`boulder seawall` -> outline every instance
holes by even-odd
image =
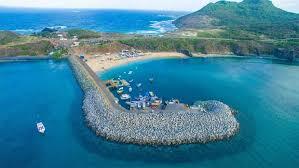
[[[239,129],[239,124],[234,116],[233,111],[230,107],[219,101],[200,101],[196,104],[201,107],[200,110],[190,110],[171,112],[151,112],[147,113],[131,112],[123,108],[114,101],[114,97],[101,81],[98,78],[93,71],[89,68],[85,62],[81,61],[78,57],[70,56],[68,59],[79,83],[85,94],[83,104],[83,108],[88,126],[98,135],[110,140],[125,143],[144,145],[176,145],[194,143],[206,143],[212,141],[220,140],[228,138],[236,134]]]

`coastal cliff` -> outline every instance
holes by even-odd
[[[233,110],[223,103],[216,101],[206,101],[197,103],[202,109],[197,111],[188,110],[184,111],[159,113],[155,112],[144,113],[132,112],[125,110],[115,103],[112,95],[92,72],[83,61],[76,57],[69,57],[69,60],[79,82],[85,93],[83,108],[88,126],[97,133],[96,134],[110,140],[124,143],[128,143],[144,145],[174,145],[194,143],[203,143],[228,138],[236,134],[239,129],[239,124],[235,118],[233,112]]]

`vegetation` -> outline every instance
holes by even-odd
[[[32,56],[45,55],[52,50],[53,50],[53,46],[49,41],[45,40],[41,40],[35,42],[25,43],[10,45],[4,46],[0,46],[0,56]]]
[[[71,30],[67,30],[68,39],[69,38],[73,38],[71,37],[76,36],[80,39],[96,38],[101,37],[101,34],[98,32],[93,31],[89,30],[75,29],[69,29]]]
[[[57,34],[56,33],[58,30],[50,28],[44,28],[41,32],[35,33],[34,36],[44,37],[49,38],[53,38],[57,37]]]
[[[298,41],[291,40],[277,41],[267,41],[245,40],[223,39],[212,39],[190,38],[179,38],[165,37],[161,38],[157,37],[153,37],[151,38],[135,38],[123,40],[120,40],[120,43],[138,49],[148,51],[171,51],[186,50],[197,53],[206,54],[225,54],[248,55],[275,55],[278,48],[287,46],[289,50],[296,50],[298,46]]]
[[[242,30],[224,29],[200,29],[196,31],[198,39],[199,38],[213,38],[228,39],[247,40],[260,40],[267,39],[267,37],[261,34],[246,31]]]
[[[62,59],[62,58],[68,54],[68,49],[64,48],[59,48],[61,49],[58,49],[52,52],[51,56],[56,60]]]
[[[207,28],[211,29],[223,29],[231,34],[236,31],[238,33],[232,36],[237,36],[239,32],[243,36],[248,33],[248,37],[255,34],[261,35],[263,34],[272,38],[299,38],[299,15],[297,14],[287,12],[275,7],[270,0],[245,0],[239,3],[236,2],[220,1],[216,3],[211,3],[197,12],[184,16],[178,19],[174,22],[178,27],[183,28],[188,28],[203,29]]]
[[[4,45],[11,42],[15,41],[19,39],[19,35],[18,35],[15,33],[8,31],[0,31],[0,45]]]

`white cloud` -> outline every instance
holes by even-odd
[[[0,0],[0,6],[6,6],[27,7],[31,7],[54,8],[112,8],[119,9],[117,8],[124,9],[144,9],[167,10],[178,10],[193,11],[197,10],[201,8],[210,2],[215,2],[218,0]],[[280,8],[290,11],[299,13],[299,0],[272,0],[275,5]],[[235,1],[241,1],[239,0],[232,0]]]

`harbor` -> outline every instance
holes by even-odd
[[[105,82],[108,89],[113,93],[116,98],[118,103],[124,107],[132,112],[159,112],[172,111],[189,110],[191,109],[189,105],[188,104],[180,103],[179,99],[163,100],[162,98],[157,96],[153,91],[147,91],[142,96],[142,83],[138,83],[134,85],[133,80],[130,80],[128,83],[126,79],[121,79],[119,76],[118,79],[112,79]],[[148,83],[153,83],[154,79],[155,78],[149,78]],[[139,96],[131,96],[132,92],[137,92]],[[127,75],[132,75],[133,71],[129,71]]]
[[[71,56],[69,60],[73,69],[77,79],[85,93],[85,97],[83,103],[83,108],[88,126],[99,136],[106,138],[108,140],[124,143],[144,145],[174,145],[198,143],[205,143],[213,141],[222,140],[231,137],[237,133],[239,129],[239,124],[234,115],[234,111],[230,107],[219,101],[200,101],[195,104],[196,108],[180,109],[175,107],[174,109],[171,108],[162,113],[157,111],[142,112],[139,110],[133,113],[119,105],[113,94],[109,90],[103,81],[98,78],[86,63],[82,61],[79,57]],[[137,87],[142,85],[138,82]]]

